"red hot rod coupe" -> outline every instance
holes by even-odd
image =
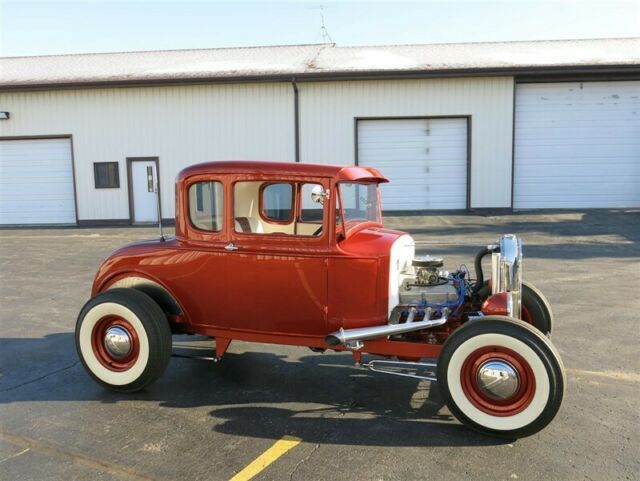
[[[360,366],[363,352],[378,357],[363,365],[375,371],[437,381],[442,396],[452,413],[464,424],[486,433],[511,438],[531,435],[546,426],[558,412],[564,393],[565,373],[558,353],[548,339],[553,319],[548,302],[536,288],[522,281],[522,250],[518,237],[504,234],[495,245],[484,247],[475,258],[475,279],[464,265],[451,273],[443,269],[442,259],[428,256],[416,257],[414,241],[408,233],[383,228],[379,186],[388,180],[374,168],[262,162],[211,162],[188,167],[177,176],[175,237],[133,243],[116,250],[100,267],[93,284],[91,297],[78,316],[75,342],[84,367],[97,382],[116,391],[134,392],[152,383],[164,372],[171,354],[172,333],[194,333],[216,338],[215,359],[221,359],[232,340],[305,346],[318,350],[350,351]],[[491,278],[485,280],[481,260],[491,257]]]

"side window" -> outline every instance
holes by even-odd
[[[98,189],[118,188],[120,187],[118,162],[96,162],[94,165],[94,178],[95,188]]]
[[[301,194],[299,222],[310,223],[322,223],[323,219],[324,202],[324,198],[317,196],[318,192],[325,192],[321,184],[302,184],[300,190]]]
[[[262,190],[262,215],[267,221],[288,223],[292,220],[293,208],[293,185],[288,183],[275,183],[267,184]]]
[[[191,222],[197,229],[213,232],[217,232],[222,230],[223,222],[223,185],[219,182],[211,181],[195,183],[189,187],[189,214]]]

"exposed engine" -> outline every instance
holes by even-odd
[[[402,280],[399,292],[400,304],[407,305],[427,306],[436,307],[445,306],[457,300],[460,295],[460,289],[454,285],[454,277],[449,272],[442,270],[444,259],[430,256],[414,258],[410,266],[402,274]]]
[[[453,272],[443,271],[443,259],[430,256],[415,257],[415,241],[408,235],[400,236],[392,245],[389,266],[389,324],[335,331],[324,339],[330,345],[344,345],[353,350],[361,349],[363,341],[386,336],[393,340],[442,344],[453,331],[466,322],[481,318],[485,315],[505,315],[520,318],[521,263],[522,259],[521,242],[515,235],[509,234],[501,237],[498,245],[491,245],[479,251],[474,262],[476,278],[472,280],[469,269],[463,265]],[[485,285],[481,259],[488,255],[492,255],[492,281],[490,285]],[[493,304],[488,303],[487,299],[496,299]]]

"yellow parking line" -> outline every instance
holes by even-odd
[[[284,454],[296,446],[302,441],[300,438],[289,436],[285,436],[278,441],[241,471],[234,476],[230,481],[247,481],[254,477]]]

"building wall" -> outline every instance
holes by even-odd
[[[354,118],[367,117],[448,116],[471,115],[471,208],[511,207],[513,96],[514,81],[512,77],[491,77],[486,78],[458,78],[454,79],[357,81],[305,83],[299,85],[300,99],[300,119],[301,162],[353,163],[355,159],[355,131]]]
[[[0,92],[0,107],[12,114],[10,120],[0,122],[0,137],[15,136],[72,135],[76,182],[78,213],[79,220],[114,219],[129,219],[126,162],[127,157],[159,157],[163,218],[174,218],[174,178],[183,167],[196,163],[214,160],[240,160],[249,159],[295,161],[293,105],[293,90],[289,83],[249,84],[61,90],[30,92]],[[94,189],[93,162],[119,161],[120,189]]]
[[[0,137],[56,135],[72,135],[79,220],[129,219],[126,157],[159,157],[163,217],[170,218],[174,215],[174,177],[182,167],[203,161],[255,159],[293,162],[295,158],[295,142],[292,87],[289,82],[276,83],[84,89],[0,93],[0,109],[11,112],[10,120],[0,122]],[[355,117],[471,115],[471,204],[473,208],[510,206],[512,158],[513,82],[511,77],[483,78],[299,83],[301,162],[351,164],[355,161]],[[94,189],[93,162],[119,161],[120,189]]]

